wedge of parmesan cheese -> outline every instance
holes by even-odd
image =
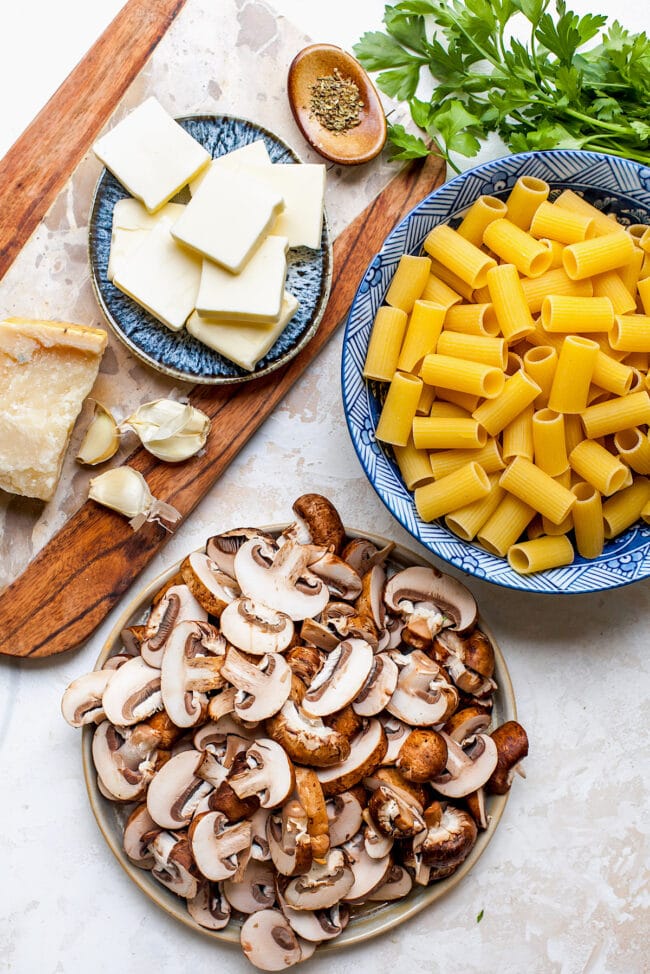
[[[216,323],[204,318],[197,311],[191,315],[186,325],[187,331],[204,344],[212,348],[228,359],[247,371],[253,371],[256,365],[273,346],[297,310],[299,302],[293,295],[285,290],[279,316],[273,323],[265,325],[248,325],[237,322],[224,322]]]
[[[107,338],[103,330],[74,324],[11,318],[0,323],[0,488],[13,493],[46,501],[52,498],[57,486],[65,453],[75,421],[96,378]]]
[[[143,241],[147,233],[163,223],[169,228],[180,216],[184,208],[183,204],[167,203],[154,214],[150,214],[141,202],[131,198],[117,200],[113,212],[111,242],[107,272],[108,280],[113,281],[117,265],[133,253]]]
[[[95,154],[131,194],[142,201],[150,212],[154,212],[167,202],[211,161],[210,153],[194,139],[171,117],[154,97],[149,97],[93,145]]]
[[[196,302],[196,308],[200,314],[216,321],[237,321],[261,324],[274,322],[280,313],[287,268],[286,254],[288,242],[286,237],[268,236],[263,241],[240,273],[235,275],[211,261],[203,260],[200,286]]]

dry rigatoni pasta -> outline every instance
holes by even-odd
[[[387,306],[381,306],[378,310],[374,320],[363,372],[364,378],[380,381],[390,381],[395,373],[408,319],[405,311]]]
[[[522,176],[517,179],[507,199],[507,218],[519,228],[527,231],[530,227],[534,215],[539,206],[547,200],[550,190],[549,184],[544,180],[531,176]]]

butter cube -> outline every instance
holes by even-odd
[[[277,191],[260,184],[228,165],[210,169],[198,190],[172,229],[172,234],[177,240],[235,273],[240,272],[284,206],[283,199]]]
[[[267,236],[239,274],[234,275],[213,262],[204,259],[196,306],[200,314],[214,321],[235,321],[255,323],[270,323],[276,320],[280,312],[287,268],[286,253],[288,244],[286,237]]]
[[[174,240],[167,225],[163,223],[146,233],[141,243],[129,256],[129,260],[118,263],[115,271],[114,284],[173,331],[179,331],[194,308],[201,276],[201,259],[179,246]]]
[[[164,224],[169,228],[178,219],[184,208],[183,204],[167,203],[154,214],[150,214],[141,202],[131,198],[117,200],[113,212],[111,243],[107,273],[108,280],[113,281],[117,265],[136,250],[148,233],[159,225]]]
[[[303,246],[314,249],[320,248],[322,232],[326,175],[326,167],[320,164],[275,164],[271,166],[264,166],[244,160],[244,171],[258,183],[278,192],[284,199],[284,209],[276,219],[271,229],[272,233],[287,236],[290,247]]]
[[[94,152],[131,195],[142,201],[150,212],[156,211],[197,175],[210,161],[211,155],[168,114],[154,97],[150,97],[95,143]]]
[[[285,291],[283,297],[280,314],[274,322],[266,325],[243,325],[239,322],[224,322],[216,323],[204,318],[197,311],[191,315],[187,323],[187,331],[199,340],[242,368],[252,372],[257,364],[273,346],[297,310],[299,302],[293,295]]]
[[[73,427],[84,401],[95,381],[107,340],[104,330],[74,324],[12,318],[0,323],[0,488],[10,492],[47,501],[54,495],[60,476],[62,464]]]
[[[238,167],[243,163],[250,163],[256,165],[268,165],[272,164],[265,142],[259,139],[213,159],[209,166],[202,170],[196,178],[192,180],[189,186],[191,196],[195,195],[198,188],[209,171],[215,167],[228,166]]]

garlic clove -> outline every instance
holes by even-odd
[[[189,404],[169,399],[160,399],[141,405],[138,410],[124,421],[123,426],[131,429],[137,434],[145,448],[156,457],[167,462],[180,462],[196,454],[205,446],[211,423],[207,415]]]
[[[119,447],[120,439],[116,422],[110,411],[99,402],[94,402],[94,415],[85,433],[76,458],[77,462],[86,465],[93,466],[103,462],[114,456]]]
[[[158,459],[171,463],[184,461],[195,455],[205,446],[206,435],[196,433],[191,435],[179,434],[160,441],[150,441],[143,446]]]
[[[127,465],[106,471],[91,480],[89,486],[89,498],[130,518],[130,523],[135,531],[147,521],[157,521],[169,530],[164,522],[175,523],[181,518],[181,514],[173,506],[154,498],[142,474]]]

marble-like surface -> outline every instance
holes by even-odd
[[[468,581],[507,658],[521,719],[532,741],[526,780],[517,782],[494,840],[468,879],[434,908],[371,943],[313,959],[303,966],[306,974],[348,974],[360,967],[377,973],[426,971],[432,974],[642,974],[650,969],[648,807],[648,631],[650,583],[578,598],[549,598],[508,591],[472,579]],[[112,623],[111,617],[77,653],[33,663],[0,659],[0,863],[0,969],[19,974],[96,971],[238,972],[250,969],[237,949],[216,946],[173,923],[131,885],[106,848],[88,807],[81,771],[79,735],[61,720],[58,701],[66,684],[92,666]],[[348,523],[410,543],[365,481],[347,434],[339,394],[340,337],[335,337],[141,579],[143,584],[216,531],[240,524],[289,520],[291,499],[307,490],[328,493]],[[257,0],[189,0],[186,8],[116,112],[116,119],[153,90],[172,112],[232,110],[264,122],[309,158],[286,107],[283,87],[286,65],[307,36]],[[65,317],[100,325],[85,264],[86,220],[99,165],[88,157],[0,287],[0,312]],[[87,476],[68,461],[56,501],[48,506],[5,500],[0,519],[0,568],[4,582],[13,577],[83,498]],[[172,387],[140,366],[112,340],[96,390],[98,398],[125,410]],[[362,170],[330,171],[327,209],[337,232],[387,180],[390,166],[383,160]],[[318,38],[350,45],[339,0],[329,5],[332,29]],[[380,19],[381,3],[365,1],[368,27]],[[615,13],[613,0],[599,6]]]

